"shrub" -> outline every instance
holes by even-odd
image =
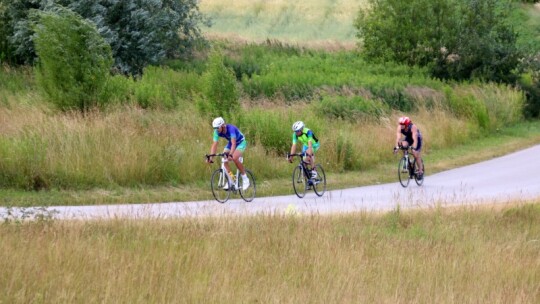
[[[465,96],[457,96],[452,92],[450,88],[446,88],[445,92],[451,111],[455,113],[459,117],[463,117],[475,121],[482,129],[487,130],[490,126],[490,121],[487,109],[485,104],[481,101],[475,98],[473,95],[469,94]]]
[[[253,110],[247,115],[240,116],[236,118],[238,125],[248,140],[253,140],[258,143],[262,144],[266,152],[284,153],[289,150],[290,144],[291,146],[292,133],[291,129],[283,126],[285,121],[293,121],[293,117],[287,117],[280,113],[258,110]]]
[[[36,36],[34,41],[39,60],[36,72],[36,78],[40,87],[46,94],[50,100],[63,110],[77,109],[83,112],[96,105],[100,94],[109,76],[109,70],[112,64],[112,55],[110,47],[100,36],[94,25],[67,9],[58,6],[50,11],[41,12],[39,22],[35,28]]]
[[[320,116],[332,119],[341,119],[353,122],[359,120],[379,119],[382,116],[389,110],[387,106],[380,101],[362,98],[361,96],[346,97],[340,96],[325,96],[316,106],[316,111]]]
[[[224,63],[224,57],[220,50],[213,50],[209,58],[209,65],[206,72],[203,75],[203,99],[199,103],[199,109],[204,115],[217,116],[227,116],[231,113],[237,112],[240,108],[239,97],[239,91],[234,73],[231,69],[226,67]]]

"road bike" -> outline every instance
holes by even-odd
[[[308,168],[308,163],[303,160],[304,156],[306,156],[306,153],[298,153],[292,154],[288,153],[286,158],[295,157],[295,156],[299,157],[299,163],[293,170],[292,178],[293,188],[296,194],[299,198],[303,198],[305,195],[307,190],[313,189],[317,196],[322,196],[326,191],[326,178],[325,173],[323,167],[319,164],[315,164],[315,170],[317,173],[317,177],[312,178],[312,170]]]
[[[213,163],[209,158],[216,156],[221,157],[221,166],[212,173],[210,185],[213,195],[216,200],[221,203],[225,203],[230,197],[231,193],[238,194],[247,202],[251,202],[255,198],[256,192],[256,182],[253,173],[246,168],[245,171],[250,183],[248,188],[244,190],[243,187],[243,180],[237,167],[236,173],[233,177],[228,173],[224,165],[228,156],[228,153],[208,154],[206,156],[207,160]],[[240,157],[240,162],[243,163],[243,157]]]
[[[407,187],[411,179],[414,179],[417,185],[420,186],[423,184],[424,178],[420,179],[418,175],[418,165],[414,156],[409,156],[412,154],[408,152],[411,150],[411,147],[400,147],[399,149],[404,151],[404,155],[400,160],[398,166],[398,178],[400,183],[403,187]],[[422,158],[423,173],[425,174],[425,168],[424,163]]]

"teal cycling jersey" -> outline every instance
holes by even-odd
[[[301,136],[297,136],[296,132],[293,132],[292,143],[295,144],[299,141],[305,146],[308,146],[308,142],[312,140],[312,145],[318,145],[319,141],[311,130],[307,128],[302,129],[302,134]]]

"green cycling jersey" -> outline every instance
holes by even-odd
[[[307,128],[303,128],[301,136],[297,136],[296,132],[293,132],[292,141],[293,144],[296,144],[299,140],[304,146],[308,146],[309,141],[312,141],[312,145],[317,145],[319,144],[318,140],[314,134],[311,130]]]

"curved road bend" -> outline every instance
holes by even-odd
[[[329,191],[322,197],[318,197],[310,190],[302,200],[293,195],[256,198],[253,202],[247,203],[240,199],[233,199],[224,204],[213,201],[179,202],[129,205],[75,206],[48,207],[46,212],[58,219],[72,219],[131,218],[156,218],[210,216],[282,213],[293,211],[304,214],[320,214],[359,211],[372,211],[391,210],[399,204],[401,208],[428,207],[439,205],[475,204],[492,203],[540,198],[540,145],[501,157],[475,164],[426,176],[424,185],[420,187],[412,180],[408,188],[403,188],[398,182],[387,184]],[[0,207],[0,218],[4,218],[7,210]],[[18,209],[10,210],[16,213]]]

